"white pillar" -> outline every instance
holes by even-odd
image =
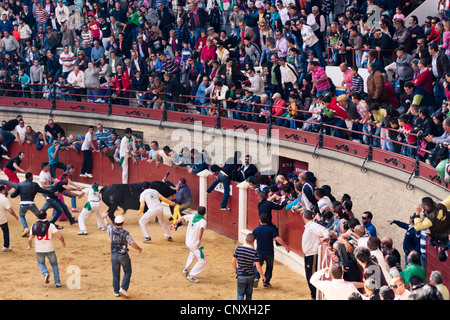
[[[208,178],[210,174],[212,174],[210,171],[205,169],[201,172],[197,173],[197,175],[199,178],[199,206],[203,206],[203,207],[207,208],[207,195],[206,191],[208,187]]]
[[[239,203],[238,210],[239,214],[238,219],[238,239],[241,243],[245,243],[245,239],[246,235],[250,232],[247,228],[247,194],[248,184],[245,180],[237,185],[237,187],[239,190]]]

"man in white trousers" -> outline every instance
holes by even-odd
[[[120,159],[119,164],[118,166],[122,168],[122,183],[124,184],[128,184],[128,173],[129,159],[131,156],[131,151],[135,152],[137,151],[135,145],[135,138],[132,134],[132,129],[130,128],[126,128],[124,137],[121,139],[120,150]]]
[[[171,229],[179,223],[184,220],[188,222],[186,232],[186,245],[190,251],[183,273],[187,275],[187,279],[195,283],[200,281],[196,277],[205,269],[207,261],[203,251],[204,248],[201,243],[207,223],[205,218],[206,208],[200,205],[196,214],[185,215],[174,221],[170,227]],[[198,261],[189,273],[189,269],[196,257]]]
[[[77,235],[86,235],[88,234],[86,226],[86,220],[94,213],[97,219],[97,225],[98,229],[103,231],[105,229],[100,212],[99,213],[101,202],[101,196],[98,189],[99,185],[97,181],[95,181],[90,188],[86,188],[82,190],[84,194],[87,198],[87,201],[85,205],[78,218],[78,221],[80,230]]]
[[[156,190],[151,188],[150,184],[147,180],[143,185],[143,191],[140,195],[140,207],[138,215],[143,214],[143,215],[139,221],[140,226],[144,236],[143,242],[150,242],[151,238],[149,234],[147,229],[147,225],[151,219],[156,217],[160,225],[161,226],[168,241],[173,241],[170,233],[169,228],[163,213],[163,207],[161,201],[162,201],[172,206],[178,205],[176,203],[168,199],[163,196]],[[148,209],[144,214],[145,205],[147,205]]]

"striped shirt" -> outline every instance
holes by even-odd
[[[238,277],[241,276],[247,277],[250,276],[254,276],[254,263],[259,262],[259,255],[257,251],[251,246],[247,244],[245,244],[236,248],[235,253],[234,251],[233,257],[237,259],[238,268],[237,273]]]
[[[63,52],[63,53],[60,54],[59,62],[62,66],[62,71],[65,72],[69,72],[74,68],[74,64],[76,59],[76,56],[71,52],[70,52],[67,54]],[[70,66],[68,66],[65,64],[70,64]]]
[[[47,11],[43,8],[41,9],[37,8],[35,12],[38,24],[39,23],[46,23],[49,17],[49,15]]]
[[[107,146],[111,146],[114,145],[114,141],[112,141],[112,138],[109,130],[104,128],[102,132],[101,133],[98,129],[95,133],[95,134],[97,141],[98,147],[101,148],[103,144]]]
[[[352,80],[353,88],[354,92],[363,93],[364,91],[364,82],[363,78],[359,75],[355,76],[352,76]]]
[[[179,63],[174,59],[170,57],[167,57],[166,62],[162,62],[162,64],[164,68],[164,70],[172,74],[176,73],[179,69]]]

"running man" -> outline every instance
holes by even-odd
[[[183,220],[188,222],[186,233],[186,245],[190,251],[185,267],[182,272],[187,275],[187,279],[195,283],[199,282],[197,276],[203,271],[206,266],[207,260],[204,254],[204,248],[201,243],[207,223],[205,218],[206,208],[202,206],[200,206],[197,213],[182,216],[170,225],[170,229],[172,229]],[[198,261],[189,273],[189,269],[196,257]]]
[[[88,218],[94,213],[97,219],[97,225],[98,229],[104,231],[105,229],[100,212],[99,213],[100,207],[101,196],[98,189],[99,185],[95,180],[90,188],[86,188],[82,190],[84,194],[87,198],[87,201],[85,205],[78,218],[78,221],[80,230],[77,235],[86,235],[88,234],[85,223],[87,218]]]
[[[60,281],[58,264],[51,235],[56,235],[62,243],[63,247],[67,247],[64,239],[54,224],[49,222],[46,218],[47,214],[45,210],[40,210],[39,219],[36,223],[32,225],[30,235],[28,241],[28,250],[31,250],[33,241],[34,238],[36,256],[39,268],[44,277],[44,282],[49,284],[49,275],[50,275],[45,263],[45,259],[47,257],[52,267],[54,278],[55,287],[61,287],[61,281]]]
[[[164,197],[156,190],[151,188],[149,181],[143,183],[143,187],[144,191],[141,193],[139,201],[140,201],[140,208],[138,214],[138,216],[144,212],[145,205],[147,205],[148,209],[144,214],[139,221],[139,224],[145,238],[144,238],[143,242],[148,242],[152,240],[149,234],[147,229],[147,225],[152,218],[156,217],[161,226],[168,241],[172,241],[171,235],[163,213],[163,207],[161,201],[165,202],[171,206],[175,206],[177,204]]]
[[[20,151],[17,156],[13,158],[9,161],[8,162],[3,169],[4,172],[8,178],[10,182],[17,183],[21,182],[20,181],[16,173],[17,169],[23,173],[27,172],[26,171],[19,167],[21,163],[25,158],[25,153],[24,151]],[[8,191],[12,188],[9,186],[5,186],[6,190]]]

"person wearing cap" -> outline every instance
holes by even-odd
[[[161,201],[171,206],[179,206],[176,203],[166,198],[160,194],[157,190],[153,189],[148,181],[143,183],[142,189],[143,190],[139,197],[140,207],[138,214],[138,216],[143,214],[139,221],[140,226],[144,237],[143,242],[146,243],[151,241],[151,238],[149,234],[147,229],[147,225],[150,221],[152,219],[156,217],[168,241],[172,241],[172,239],[168,225],[164,216],[164,212],[163,207]],[[144,213],[145,204],[147,206],[148,210]],[[177,210],[179,208],[174,208]]]
[[[76,234],[81,235],[86,235],[88,234],[85,223],[87,218],[88,218],[94,213],[97,219],[97,226],[99,230],[105,230],[100,212],[99,213],[100,207],[101,195],[99,192],[99,185],[97,181],[94,181],[91,187],[82,190],[83,194],[87,197],[87,201],[85,205],[78,218],[79,225],[80,231]]]
[[[122,168],[122,183],[127,185],[128,181],[128,166],[129,158],[132,157],[132,152],[136,152],[135,143],[135,137],[131,134],[133,133],[131,128],[126,128],[124,137],[121,139],[120,150],[120,161],[118,166]]]
[[[142,250],[134,241],[129,232],[123,228],[125,219],[122,215],[115,216],[114,225],[112,225],[107,222],[108,212],[104,212],[102,217],[104,226],[111,240],[111,257],[113,280],[114,295],[119,298],[120,294],[129,297],[128,291],[132,272],[131,260],[128,253],[129,251],[128,246],[130,246],[141,254]],[[121,284],[120,281],[120,270],[122,266],[124,273]]]
[[[401,45],[396,50],[397,59],[395,60],[396,66],[396,74],[395,81],[399,81],[399,87],[400,91],[396,93],[399,94],[404,93],[404,84],[409,81],[413,80],[414,71],[411,65],[411,62],[413,59],[412,55],[408,54],[405,46]]]

